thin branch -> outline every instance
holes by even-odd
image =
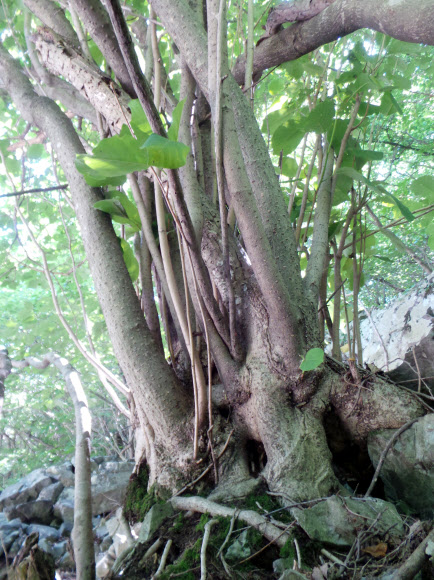
[[[378,464],[370,485],[363,498],[368,498],[370,495],[374,487],[386,457],[389,451],[395,442],[403,432],[404,432],[421,417],[416,417],[406,423],[399,429],[398,429],[390,439],[381,454],[379,459]]]

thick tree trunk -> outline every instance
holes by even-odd
[[[201,156],[192,157],[178,174],[168,170],[169,196],[174,205],[183,244],[188,288],[203,338],[209,348],[213,364],[207,363],[211,381],[214,362],[225,391],[208,419],[214,433],[214,456],[222,455],[219,468],[220,484],[262,476],[271,491],[296,500],[322,496],[338,485],[324,427],[326,415],[333,414],[346,438],[363,447],[371,429],[395,428],[422,412],[418,402],[366,372],[356,380],[339,364],[330,360],[319,369],[302,374],[298,365],[308,348],[319,345],[317,310],[320,286],[327,250],[333,156],[325,163],[325,179],[317,197],[321,215],[315,215],[315,246],[306,279],[302,281],[295,237],[288,223],[285,204],[274,169],[251,108],[227,66],[221,40],[223,20],[218,0],[208,1],[208,37],[200,15],[184,0],[153,0],[152,5],[182,55],[183,78],[182,92],[187,98],[179,135],[187,142],[194,140],[190,125],[195,91],[208,101],[216,136],[221,129],[224,181],[219,212],[215,206],[212,174],[201,175],[214,156],[204,128],[209,118],[202,119]],[[157,328],[146,324],[109,217],[93,208],[102,193],[89,187],[74,166],[75,155],[84,151],[72,125],[53,101],[36,96],[29,82],[4,49],[0,49],[0,78],[25,119],[41,128],[52,142],[71,188],[88,261],[115,353],[130,389],[145,438],[146,459],[150,468],[150,480],[174,491],[194,477],[200,468],[193,461],[193,397],[172,371],[152,336]],[[76,53],[41,38],[36,43],[42,59],[51,72],[64,75],[105,118],[112,131],[117,133],[128,115],[128,95],[87,62]],[[102,10],[100,2],[73,1],[93,39],[115,68],[129,94],[137,90],[153,130],[163,132],[160,118],[150,98],[150,89],[133,59],[130,40],[123,27],[115,25],[121,17],[118,2],[107,0],[118,42],[104,43],[105,27],[94,21],[92,5]],[[357,3],[339,0],[301,27],[309,35],[315,23],[328,18],[336,8],[353,6],[353,22],[346,28],[336,16],[333,28],[335,36],[363,22]],[[148,247],[166,294],[170,298],[170,284],[163,285],[164,263],[148,226]],[[239,238],[222,241],[228,234],[227,223],[219,223],[227,202],[236,216]],[[198,444],[204,456],[209,447],[204,429]],[[151,223],[151,215],[142,216],[143,229]],[[118,46],[122,48],[123,59],[113,58]],[[153,301],[149,283],[147,298]],[[231,429],[234,435],[226,446]],[[261,43],[267,47],[274,39]]]

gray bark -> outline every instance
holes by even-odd
[[[92,207],[101,197],[99,190],[89,187],[76,169],[74,163],[76,154],[85,152],[71,123],[53,102],[34,93],[28,80],[21,74],[20,69],[4,49],[0,48],[0,74],[11,96],[24,118],[43,130],[52,143],[69,183],[87,257],[97,293],[106,321],[115,354],[135,398],[142,427],[150,422],[155,439],[155,444],[170,453],[175,449],[183,448],[187,441],[186,432],[189,414],[188,402],[185,397],[185,393],[180,391],[176,378],[156,346],[146,325],[115,234],[108,216]],[[143,361],[146,356],[146,367]]]

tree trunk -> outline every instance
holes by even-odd
[[[0,48],[0,77],[23,117],[43,130],[51,141],[69,183],[89,265],[115,353],[131,393],[145,439],[144,444],[151,482],[175,491],[201,472],[193,452],[195,445],[204,460],[211,451],[220,485],[262,477],[271,491],[294,500],[323,496],[337,486],[326,427],[331,414],[340,431],[353,443],[363,447],[371,429],[396,428],[423,412],[418,401],[367,372],[350,375],[344,366],[330,359],[318,369],[302,373],[299,363],[310,348],[321,346],[318,324],[318,302],[324,267],[328,262],[328,225],[330,217],[334,155],[332,149],[324,164],[324,179],[318,191],[318,210],[314,222],[314,244],[304,280],[301,276],[296,240],[288,221],[286,206],[270,156],[249,103],[237,83],[239,62],[234,77],[228,68],[223,3],[216,0],[207,1],[207,32],[203,25],[202,4],[183,0],[153,0],[152,6],[180,52],[183,97],[187,99],[181,120],[180,137],[191,145],[191,154],[181,171],[168,170],[164,177],[168,204],[180,239],[160,254],[149,227],[154,217],[149,206],[142,218],[142,242],[147,241],[148,251],[142,262],[144,307],[149,319],[146,323],[110,219],[93,205],[104,197],[100,189],[90,187],[75,167],[75,156],[85,151],[71,123],[52,100],[37,96],[31,85],[4,48]],[[99,2],[72,1],[88,32],[115,70],[120,86],[76,53],[38,35],[35,42],[44,65],[54,74],[61,74],[94,106],[114,135],[130,117],[129,96],[136,91],[154,132],[165,134],[148,82],[141,73],[118,1],[106,1],[111,23],[104,13],[104,27],[94,20],[93,4],[102,10]],[[202,423],[193,420],[195,401],[191,390],[165,361],[160,342],[152,338],[157,330],[150,286],[150,255],[169,305],[173,327],[165,332],[176,334],[181,348],[194,359],[191,327],[186,333],[183,308],[191,303],[176,280],[183,267],[191,300],[205,348],[199,355],[208,374],[209,392],[222,383],[224,393],[211,409],[206,398],[195,398]],[[383,13],[389,3],[380,1],[378,22],[353,2],[338,0],[316,17],[285,30],[301,30],[308,35],[303,50],[312,50],[312,30],[341,8],[350,11],[351,23],[344,26],[335,15],[333,38],[370,22],[383,31]],[[226,222],[226,204],[238,223],[235,235]],[[173,277],[169,270],[172,250],[181,251]],[[261,44],[257,52],[271,58],[266,49],[274,42],[272,37]],[[212,171],[224,173],[215,192]],[[255,56],[254,70],[263,71]],[[210,148],[213,141],[222,147],[216,151]],[[141,206],[139,187],[134,200]],[[423,40],[431,38],[424,28]],[[202,411],[210,411],[204,422]],[[433,13],[425,1],[426,12]]]

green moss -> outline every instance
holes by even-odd
[[[200,553],[202,541],[202,538],[199,538],[192,547],[186,549],[174,564],[167,567],[163,574],[160,576],[161,580],[168,580],[173,575],[182,574],[178,576],[179,580],[195,580],[195,574],[189,570],[197,567],[200,562]]]
[[[198,524],[196,525],[195,530],[199,532],[203,532],[206,524],[207,524],[210,519],[210,515],[205,513],[201,515],[201,516]]]
[[[293,537],[291,536],[290,536],[284,545],[280,550],[280,557],[283,558],[289,558],[292,560],[296,559],[296,552],[293,541]]]
[[[289,512],[283,509],[277,499],[265,493],[256,494],[252,493],[244,499],[243,503],[246,508],[255,511],[264,515],[261,511],[257,504],[261,506],[266,513],[272,513],[272,517],[283,522],[291,522],[293,519]]]
[[[124,512],[125,516],[130,523],[134,523],[138,521],[142,521],[147,512],[154,503],[156,503],[155,494],[152,487],[149,491],[147,489],[149,477],[149,471],[146,465],[140,469],[139,473],[131,477],[127,489],[124,504]]]

